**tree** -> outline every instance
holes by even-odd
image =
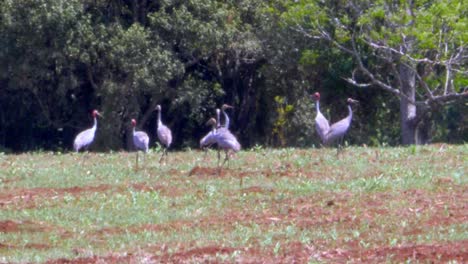
[[[172,45],[172,49],[184,65],[185,73],[183,77],[175,79],[176,87],[185,87],[184,80],[201,85],[190,89],[196,90],[208,88],[218,94],[217,98],[206,97],[208,103],[213,104],[213,100],[220,104],[226,102],[235,106],[236,114],[233,118],[239,126],[234,128],[234,131],[242,130],[241,141],[246,144],[259,130],[255,128],[256,123],[252,122],[258,115],[257,106],[259,90],[262,80],[262,76],[258,74],[260,68],[264,65],[266,61],[262,44],[258,34],[258,28],[261,21],[262,2],[252,0],[230,1],[210,0],[206,1],[169,1],[162,3],[159,11],[151,14],[149,19],[152,30],[164,40]],[[198,105],[191,105],[192,110],[199,111],[202,106]],[[178,93],[177,97],[185,97],[185,94]],[[206,94],[198,91],[197,95]]]
[[[402,1],[389,1],[385,0],[373,1],[347,1],[341,0],[331,1],[310,0],[286,4],[287,11],[283,15],[286,23],[316,43],[326,41],[353,58],[356,68],[347,76],[342,76],[345,80],[355,86],[381,89],[390,93],[399,99],[402,144],[423,144],[430,141],[431,115],[443,107],[460,100],[466,101],[468,97],[467,45],[468,35],[466,28],[468,24],[468,2],[459,0],[449,1],[426,0]]]

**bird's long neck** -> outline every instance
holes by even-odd
[[[94,117],[94,121],[92,129],[95,130],[96,130],[97,126],[97,119],[98,118]]]
[[[230,122],[230,120],[226,112],[224,111],[226,110],[222,110],[223,112],[223,114],[225,118],[225,127],[228,128],[229,128]]]
[[[219,110],[217,111],[216,112],[216,116],[217,114],[216,119],[216,125],[214,126],[220,126],[221,125],[220,120],[220,114]]]
[[[319,112],[320,112],[320,104],[318,99],[316,102],[316,111]]]
[[[159,110],[158,113],[158,118],[157,123],[158,121],[158,126],[161,126],[162,125],[161,116],[161,110]]]
[[[132,131],[133,135],[135,135],[135,127],[134,125]]]
[[[348,110],[349,114],[348,112],[347,121],[348,119],[350,123],[351,122],[353,114],[352,108],[350,104],[348,104]]]

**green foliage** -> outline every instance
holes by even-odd
[[[294,28],[315,44],[310,47],[304,48],[302,62],[312,64],[317,60],[315,54],[320,53],[323,60],[325,54],[321,41],[325,40],[328,44],[327,48],[334,47],[355,60],[356,70],[349,70],[344,76],[353,76],[358,82],[365,83],[372,82],[374,87],[380,87],[387,91],[393,89],[401,93],[403,77],[398,70],[399,65],[404,64],[417,74],[415,102],[420,106],[437,96],[445,96],[453,92],[462,93],[466,87],[466,64],[462,58],[468,38],[466,29],[468,4],[464,1],[416,1],[412,2],[400,1],[393,2],[383,1],[331,1],[327,2],[312,0],[308,1],[295,1],[288,4],[285,11],[280,15],[285,26]],[[425,119],[442,109],[438,106],[430,105],[425,109],[418,109],[418,113],[423,113],[418,122],[431,122]],[[449,104],[453,102],[445,101],[439,104]],[[374,102],[380,105],[385,105],[380,102]],[[378,131],[382,126],[376,126]],[[339,67],[337,63],[334,68]],[[382,83],[388,86],[383,87]]]
[[[284,97],[278,96],[277,95],[274,99],[277,105],[276,111],[277,115],[277,118],[273,126],[273,131],[272,129],[273,137],[277,138],[279,146],[285,146],[286,142],[285,129],[287,125],[289,118],[290,113],[292,112],[294,108],[293,105],[287,104]]]
[[[373,41],[398,49],[406,36],[415,37],[414,49],[407,52],[414,58],[447,60],[468,41],[466,1],[414,1],[414,15],[407,14],[408,3],[381,1],[284,1],[280,0],[258,1],[253,0],[231,1],[151,1],[4,0],[0,4],[0,148],[16,151],[43,149],[70,150],[74,135],[91,124],[90,110],[96,108],[104,112],[106,118],[100,121],[95,150],[131,148],[129,133],[129,120],[136,117],[141,127],[155,139],[154,108],[159,102],[165,110],[164,118],[177,135],[174,148],[195,147],[206,128],[203,124],[223,102],[232,104],[233,132],[239,136],[243,146],[273,143],[272,137],[281,134],[281,145],[310,146],[318,142],[313,127],[313,110],[309,94],[320,90],[324,99],[324,113],[335,120],[341,115],[343,98],[353,96],[372,105],[360,109],[354,126],[349,135],[349,142],[378,145],[384,143],[397,144],[398,137],[393,124],[399,120],[395,112],[380,106],[397,105],[379,92],[371,94],[354,89],[342,80],[351,75],[356,64],[353,58],[342,53],[339,48],[317,38],[324,30],[346,47],[355,36],[358,48],[365,56],[365,64],[378,72],[377,76],[396,83],[396,76],[391,73],[391,65],[379,60],[386,53],[371,49],[366,43]],[[466,128],[446,129],[463,119],[462,115],[448,114],[464,112],[457,106],[431,115],[444,123],[434,131],[436,140],[466,142]],[[447,79],[442,66],[418,67],[424,81],[431,87],[442,87]],[[452,72],[454,92],[461,92],[468,85],[465,64]],[[288,107],[274,100],[279,95]],[[421,85],[417,94],[424,94],[425,90]],[[300,30],[292,25],[302,25]],[[349,8],[352,3],[357,9]]]

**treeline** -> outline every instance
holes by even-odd
[[[150,136],[153,146],[156,140],[156,119],[155,106],[161,103],[164,122],[173,130],[174,148],[197,147],[200,138],[210,129],[204,124],[224,102],[235,107],[231,112],[232,130],[245,148],[258,144],[273,146],[310,146],[320,144],[314,129],[315,108],[310,94],[317,91],[322,95],[321,104],[322,112],[334,122],[347,114],[346,97],[352,97],[362,102],[356,111],[351,130],[346,140],[351,144],[394,145],[401,143],[400,98],[384,89],[361,88],[351,82],[349,78],[355,76],[356,60],[332,42],[309,35],[313,28],[307,29],[307,23],[313,19],[307,6],[302,6],[292,1],[259,1],[255,0],[225,1],[167,0],[161,1],[139,0],[2,0],[0,4],[0,146],[3,151],[23,151],[43,149],[70,150],[75,134],[92,125],[91,110],[97,108],[105,117],[99,120],[96,141],[92,148],[96,150],[132,149],[130,121],[133,117]],[[430,111],[424,127],[431,133],[429,141],[464,142],[468,139],[466,99],[441,103]],[[462,68],[455,75],[455,83],[462,83],[453,91],[463,94],[468,84]],[[374,65],[376,53],[370,49],[360,49],[367,54],[365,65]],[[332,5],[347,7],[344,1],[330,1],[329,11],[341,15],[345,11],[336,9]],[[375,68],[381,77],[388,74],[388,68]],[[321,1],[309,1],[311,5],[318,5]],[[417,85],[417,93],[426,87]],[[333,25],[325,21],[328,31]],[[466,59],[461,65],[466,68]],[[360,80],[367,81],[364,75]]]

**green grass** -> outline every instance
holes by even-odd
[[[128,257],[137,263],[151,257],[156,261],[171,260],[177,262],[223,261],[288,262],[294,259],[307,262],[340,261],[343,255],[347,255],[346,260],[402,261],[394,252],[379,258],[371,252],[406,245],[439,245],[449,242],[467,244],[468,238],[466,211],[468,179],[466,168],[468,153],[468,146],[433,145],[404,148],[375,148],[349,147],[337,158],[335,149],[269,149],[259,148],[238,153],[222,171],[216,169],[215,152],[210,152],[206,161],[200,151],[172,152],[168,164],[158,165],[159,153],[149,153],[138,171],[134,170],[135,153],[80,154],[34,153],[15,155],[0,155],[0,262],[43,262],[60,258],[72,259],[80,257],[101,256],[105,261],[109,256]],[[453,260],[459,260],[460,255],[453,255]],[[450,260],[448,253],[439,252]],[[343,253],[333,255],[337,249]]]

